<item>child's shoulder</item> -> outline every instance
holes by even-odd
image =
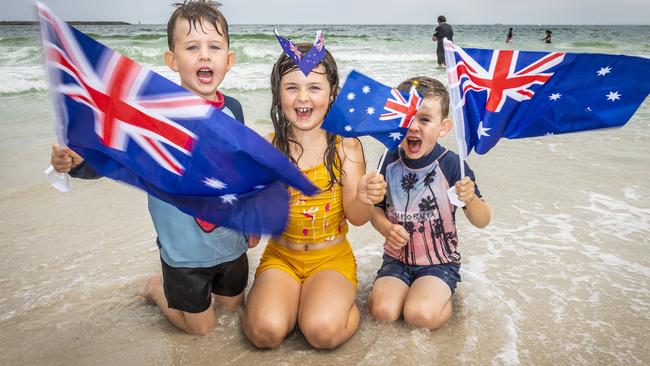
[[[244,118],[243,109],[241,103],[235,98],[234,97],[223,94],[224,102],[224,108],[226,108],[230,110],[234,117],[236,119],[243,123],[244,122]]]

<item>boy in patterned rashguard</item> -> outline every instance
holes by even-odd
[[[407,325],[413,328],[435,329],[445,324],[452,314],[451,298],[460,279],[460,255],[457,249],[458,240],[455,222],[456,207],[450,203],[446,192],[451,186],[455,186],[460,200],[464,202],[463,212],[473,225],[482,228],[488,224],[491,216],[489,207],[483,200],[476,184],[473,171],[465,164],[466,176],[461,178],[458,156],[436,142],[450,131],[452,122],[448,117],[449,109],[449,95],[445,86],[437,80],[426,77],[416,77],[403,82],[397,89],[408,92],[414,84],[424,99],[403,141],[397,151],[388,154],[381,169],[389,186],[385,200],[376,207],[371,223],[385,238],[383,263],[377,274],[367,305],[372,316],[377,320],[394,321],[403,315]]]

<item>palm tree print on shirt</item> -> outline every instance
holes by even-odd
[[[401,189],[407,193],[407,197],[406,204],[404,210],[404,217],[403,224],[409,233],[409,240],[404,248],[404,254],[405,262],[409,264],[409,244],[411,241],[412,235],[414,231],[414,227],[413,223],[408,221],[406,218],[408,212],[408,208],[410,199],[410,191],[414,188],[416,183],[418,182],[418,178],[416,174],[411,172],[405,175],[401,178]]]

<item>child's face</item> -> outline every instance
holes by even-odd
[[[228,49],[228,40],[218,33],[214,25],[201,19],[201,24],[190,28],[190,24],[187,19],[179,18],[174,27],[174,50],[165,52],[165,61],[172,70],[179,73],[181,81],[181,86],[206,99],[211,100],[215,99],[217,89],[227,73],[234,64],[236,55]]]
[[[413,120],[404,140],[402,141],[401,146],[409,159],[417,159],[424,156],[433,150],[439,138],[447,134],[451,128],[451,120],[448,118],[442,119],[440,97],[426,97],[423,101],[421,106]]]
[[[298,68],[282,76],[280,83],[280,98],[282,111],[287,119],[291,122],[293,127],[305,131],[307,131],[320,126],[328,109],[331,99],[331,87],[327,78],[324,72],[324,67],[320,64],[307,77]]]

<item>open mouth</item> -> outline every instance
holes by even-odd
[[[421,139],[414,137],[407,137],[406,141],[407,143],[407,149],[409,153],[415,154],[419,152],[421,147],[422,143]]]
[[[196,73],[198,78],[200,82],[207,84],[211,83],[213,80],[213,71],[210,69],[206,67],[202,67]]]
[[[303,120],[309,119],[313,111],[313,108],[303,107],[298,107],[300,108],[295,108],[295,109],[298,119]]]

